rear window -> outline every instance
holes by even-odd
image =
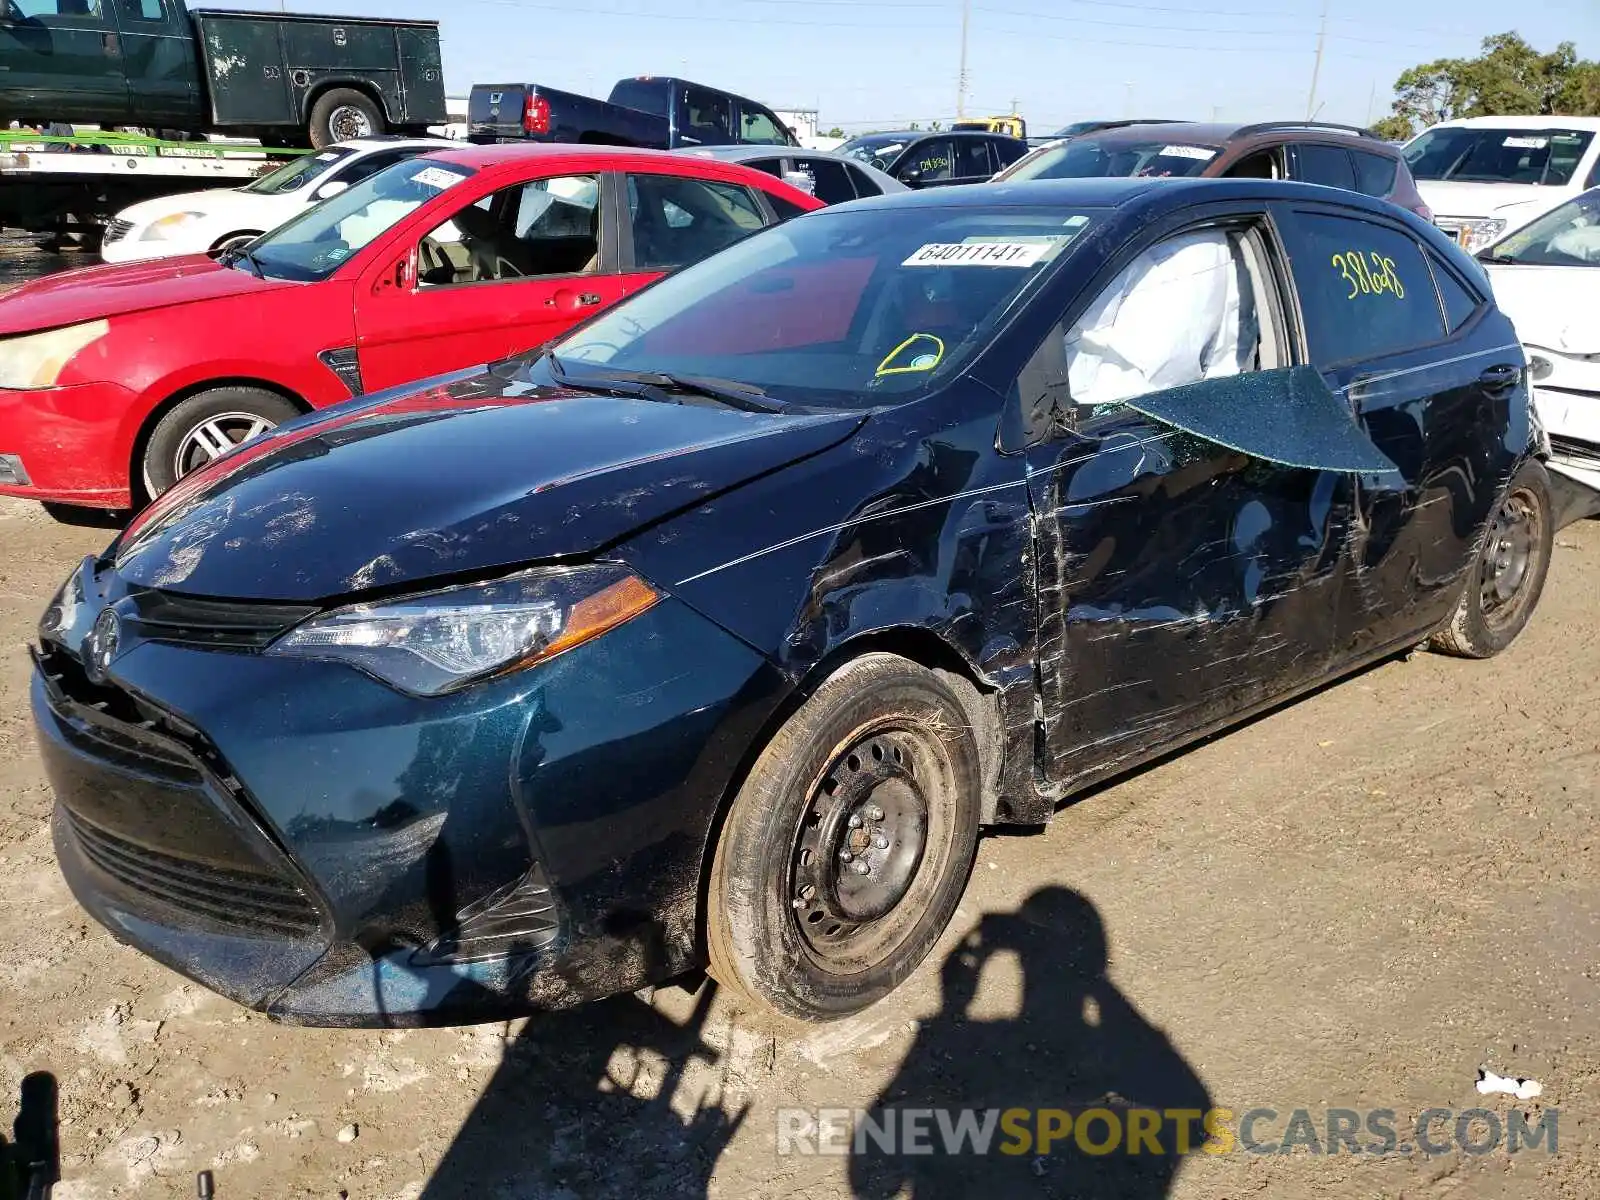
[[[1393,191],[1398,171],[1398,160],[1387,156],[1363,151],[1351,150],[1349,154],[1356,168],[1356,190],[1368,195],[1381,198],[1386,197]]]
[[[1445,127],[1426,131],[1406,146],[1403,154],[1414,177],[1419,180],[1564,185],[1570,183],[1594,135],[1589,131],[1554,128],[1544,129]]]
[[[1003,179],[1015,181],[1038,179],[1110,177],[1185,177],[1201,175],[1218,153],[1217,147],[1158,140],[1099,139],[1080,137],[1026,156],[1005,172]]]
[[[1348,155],[1342,147],[1319,144],[1300,144],[1295,149],[1297,164],[1296,177],[1305,182],[1348,190],[1353,189],[1355,180]]]
[[[613,88],[609,98],[611,103],[646,112],[663,118],[667,116],[667,80],[621,80]]]
[[[1376,358],[1438,342],[1445,332],[1438,296],[1421,246],[1407,234],[1391,227],[1357,219],[1297,211],[1285,234],[1313,360],[1319,366]]]

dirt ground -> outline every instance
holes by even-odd
[[[1476,664],[1424,654],[1382,666],[1078,801],[1040,835],[985,840],[960,915],[938,951],[893,999],[862,1017],[817,1032],[775,1037],[741,1019],[711,990],[666,989],[540,1020],[457,1030],[370,1032],[278,1028],[116,944],[75,906],[54,865],[46,821],[50,803],[26,717],[26,641],[54,586],[109,533],[58,527],[30,506],[0,500],[0,1132],[8,1128],[24,1074],[48,1070],[60,1081],[64,1199],[194,1195],[195,1171],[214,1170],[218,1197],[802,1197],[1011,1195],[1164,1197],[1593,1197],[1599,1195],[1600,783],[1600,521],[1563,530],[1545,599],[1528,633],[1498,661]],[[1106,1095],[1279,1112],[1256,1136],[1276,1141],[1294,1109],[1394,1109],[1402,1137],[1423,1109],[1559,1110],[1559,1151],[1373,1155],[1227,1154],[1139,1162],[1058,1154],[940,1164],[778,1154],[778,1106],[1045,1106]],[[1478,1067],[1541,1081],[1545,1095],[1531,1104],[1474,1091]]]

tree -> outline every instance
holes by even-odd
[[[846,137],[845,130],[836,126],[829,129],[825,135],[826,137],[831,138],[842,139]]]
[[[1374,127],[1385,136],[1408,137],[1418,128],[1461,117],[1514,114],[1543,115],[1600,115],[1600,63],[1578,59],[1573,42],[1562,42],[1551,53],[1541,53],[1512,30],[1482,39],[1480,56],[1472,59],[1439,59],[1407,69],[1396,81],[1392,115]]]

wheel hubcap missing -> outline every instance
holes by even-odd
[[[1503,623],[1513,617],[1524,594],[1538,549],[1542,532],[1540,511],[1534,496],[1519,490],[1507,498],[1489,529],[1480,569],[1480,595],[1483,614],[1491,624]]]
[[[791,866],[791,904],[800,933],[814,950],[825,955],[841,950],[862,928],[891,914],[912,888],[928,842],[929,804],[917,771],[917,747],[911,734],[893,730],[864,737],[835,758],[814,791],[800,829]]]

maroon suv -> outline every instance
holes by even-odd
[[[1242,126],[1183,122],[1160,122],[1108,128],[1043,145],[994,177],[998,181],[1083,177],[1236,177],[1288,179],[1352,190],[1390,201],[1431,221],[1432,217],[1399,150],[1363,128],[1312,122],[1270,122]]]

